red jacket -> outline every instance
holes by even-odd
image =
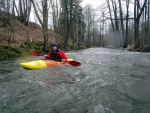
[[[67,57],[63,50],[58,50],[56,51],[52,51],[47,54],[49,55],[44,58],[48,59],[52,58],[61,59],[65,59],[63,60],[67,61]]]

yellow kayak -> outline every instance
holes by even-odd
[[[50,67],[63,64],[69,64],[69,61],[73,61],[73,59],[72,58],[68,58],[68,62],[60,62],[53,60],[48,59],[42,60],[33,61],[29,62],[19,63],[21,64],[19,65],[25,69],[31,70],[35,69],[44,68]]]

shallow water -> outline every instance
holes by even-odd
[[[67,52],[67,56],[72,58],[77,61],[81,62],[82,65],[78,67],[74,67],[70,65],[57,66],[49,68],[45,68],[36,70],[26,70],[19,66],[19,62],[30,61],[40,59],[43,57],[35,57],[21,58],[13,60],[1,61],[0,70],[0,113],[149,113],[150,111],[150,53],[146,53],[130,52],[124,50],[120,50],[99,48],[91,48],[78,51],[73,51]]]

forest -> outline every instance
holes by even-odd
[[[81,6],[83,0],[1,0],[0,3],[0,46],[6,49],[11,47],[11,49],[17,51],[20,53],[20,51],[16,49],[24,48],[37,49],[42,51],[46,51],[50,48],[50,43],[56,42],[59,43],[60,47],[66,50],[79,49],[93,47],[116,48],[123,48],[131,50],[140,51],[150,51],[150,0],[98,0],[102,2],[95,10],[91,5]],[[34,22],[29,21],[34,18]],[[1,49],[0,54],[4,52]]]

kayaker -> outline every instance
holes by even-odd
[[[48,55],[44,55],[45,59],[51,59],[56,60],[62,62],[60,61],[66,62],[67,61],[67,57],[63,50],[59,50],[58,45],[57,43],[54,43],[50,46],[52,46],[52,49],[49,53],[48,51]]]

